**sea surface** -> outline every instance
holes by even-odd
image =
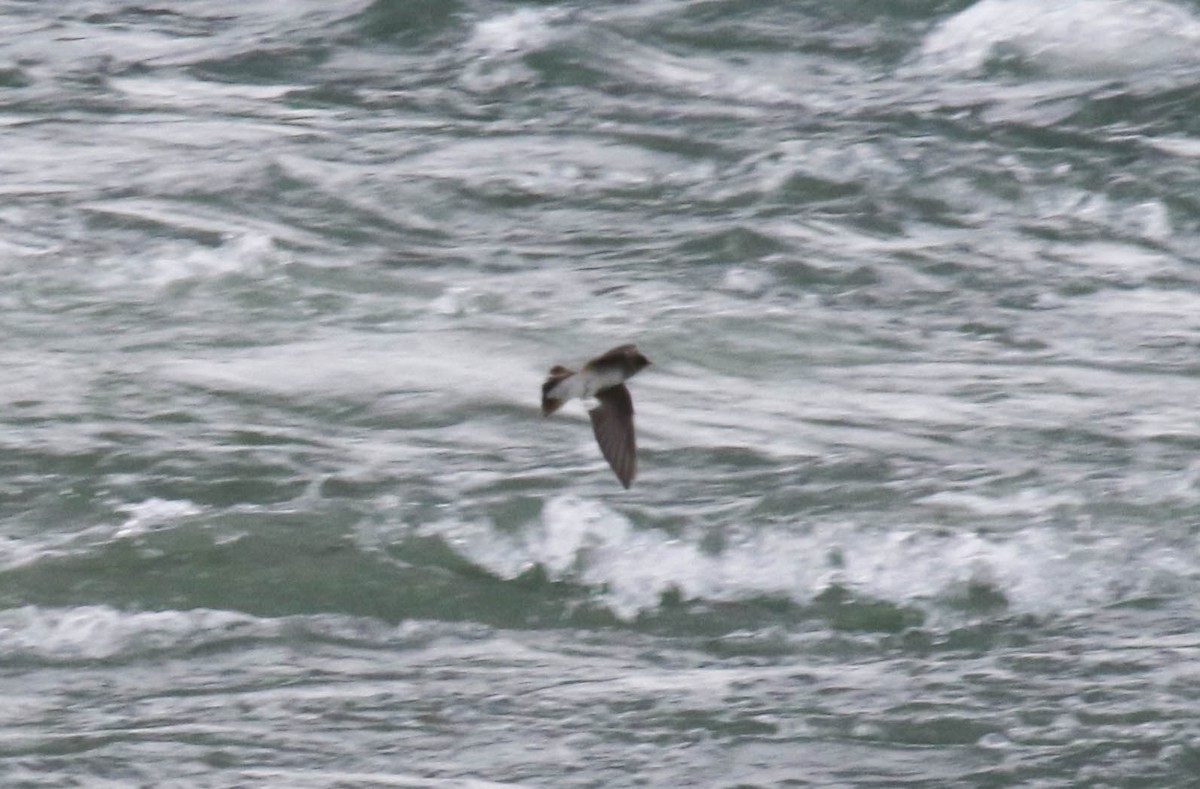
[[[1137,0],[499,2],[490,0],[0,1],[0,786],[7,788],[734,787],[1200,787],[1200,2]],[[641,475],[626,492],[603,462],[580,403],[544,420],[537,409],[544,373],[630,341],[655,362],[634,380]]]

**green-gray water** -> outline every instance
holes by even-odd
[[[3,787],[661,787],[1196,786],[1200,767],[1200,11],[1196,3],[1111,0],[932,2],[486,2],[482,0],[9,2],[0,3],[0,779]],[[625,492],[602,461],[579,405],[542,420],[537,399],[545,371],[632,340],[656,363],[632,383],[638,414],[641,477]]]

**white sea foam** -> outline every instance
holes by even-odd
[[[145,533],[159,526],[173,524],[181,519],[201,513],[203,509],[188,500],[166,500],[154,497],[142,501],[122,506],[120,509],[128,514],[128,518],[115,533],[115,537],[134,537]]]
[[[553,37],[553,25],[566,15],[561,11],[552,9],[535,9],[525,8],[487,18],[476,25],[465,47],[484,55],[496,55],[526,51],[544,44]]]
[[[535,406],[536,383],[545,371],[529,360],[538,354],[507,341],[493,342],[453,332],[444,332],[436,337],[423,337],[420,345],[406,344],[388,336],[343,337],[325,342],[303,342],[232,352],[226,351],[164,364],[161,370],[167,378],[190,384],[239,391],[271,392],[287,395],[359,395],[372,398],[391,392],[427,393],[439,401],[511,395],[512,399]]]
[[[923,65],[963,72],[977,72],[991,59],[1010,53],[1051,75],[1078,77],[1111,77],[1179,66],[1200,66],[1200,21],[1181,5],[1153,0],[1072,0],[1049,3],[1038,0],[982,0],[937,26],[926,39],[919,54]]]
[[[58,608],[30,605],[0,611],[0,659],[27,658],[55,661],[109,659],[174,649],[191,649],[232,639],[292,639],[298,637],[356,643],[373,648],[420,644],[450,636],[469,643],[491,632],[476,624],[412,620],[393,625],[376,619],[335,614],[276,617],[260,617],[231,610],[201,609],[153,611],[126,611],[106,605],[88,605]]]
[[[521,57],[548,45],[563,34],[556,25],[565,15],[560,11],[548,9],[521,9],[490,17],[476,24],[472,34],[463,48],[473,56],[463,69],[461,80],[464,87],[472,91],[487,92],[511,85],[533,81],[536,73],[521,62]]]
[[[0,537],[0,568],[8,569],[32,564],[56,557],[87,554],[100,546],[118,539],[136,538],[156,529],[175,525],[183,520],[202,513],[203,508],[187,500],[169,500],[153,497],[141,501],[117,506],[128,517],[119,525],[101,523],[72,530],[46,530],[30,535]]]
[[[125,612],[101,604],[74,608],[52,609],[30,606],[0,611],[0,656],[35,656],[43,659],[58,660],[104,659],[126,653],[186,646],[199,639],[210,641],[251,631],[262,634],[272,626],[269,621],[234,612],[200,609],[188,611]]]
[[[404,775],[393,772],[355,772],[306,768],[301,770],[277,768],[253,768],[240,771],[240,775],[264,785],[273,786],[287,786],[293,789],[324,789],[331,786],[350,788],[355,787],[391,787],[403,789],[521,789],[525,784],[508,782],[502,783],[472,778],[432,778],[423,774]]]
[[[767,272],[739,266],[732,266],[726,271],[721,283],[721,288],[726,291],[748,296],[761,296],[773,285],[773,277]]]
[[[986,588],[1003,597],[1014,611],[1041,614],[1059,613],[1175,589],[1194,575],[1188,568],[1200,562],[1200,552],[1180,557],[1177,547],[1131,544],[1118,537],[1098,535],[1085,538],[1037,521],[1015,533],[995,536],[966,532],[947,533],[933,528],[879,531],[841,522],[829,522],[791,531],[760,529],[730,540],[719,550],[707,550],[696,536],[674,537],[660,530],[636,528],[625,516],[596,501],[563,495],[547,502],[539,519],[517,534],[498,534],[489,523],[443,522],[430,527],[466,558],[503,578],[514,578],[539,565],[551,579],[593,587],[599,602],[626,620],[658,607],[664,594],[674,592],[687,599],[729,603],[763,596],[785,598],[804,605],[835,583],[865,597],[906,605],[938,606],[962,600],[973,589]],[[939,497],[939,504],[981,508],[987,511],[1028,512],[1053,505],[1029,495],[998,504]]]
[[[91,285],[121,291],[152,289],[157,291],[177,284],[217,279],[231,275],[261,276],[279,264],[282,258],[270,236],[255,231],[229,237],[216,247],[198,246],[193,243],[176,241],[153,245],[133,254],[124,252],[108,260],[99,262],[89,275]],[[90,210],[127,220],[158,224],[183,232],[227,234],[218,230],[219,225],[208,217],[174,210],[150,202],[126,201],[90,206]]]

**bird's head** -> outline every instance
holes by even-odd
[[[630,369],[630,375],[631,375],[653,364],[646,356],[634,349],[632,349],[628,357],[628,362]]]

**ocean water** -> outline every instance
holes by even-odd
[[[466,0],[46,2],[0,1],[0,785],[7,787],[984,787],[1184,787],[1200,783],[1200,4],[1149,0],[779,3],[732,0],[571,3]],[[543,420],[537,402],[545,371],[633,341],[656,363],[635,380],[641,476],[625,492],[600,457],[579,404]]]

